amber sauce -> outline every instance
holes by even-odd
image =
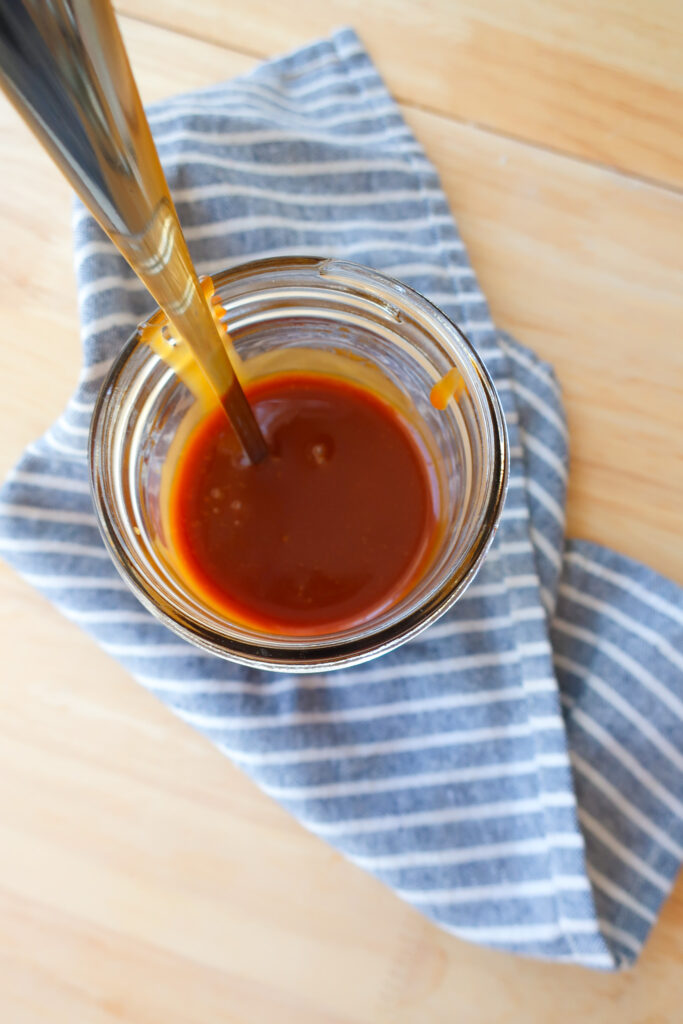
[[[253,628],[289,635],[311,635],[337,631],[368,619],[396,603],[422,573],[434,549],[439,523],[439,488],[430,453],[419,433],[403,414],[372,391],[347,380],[320,373],[282,372],[246,385],[246,393],[272,454],[258,465],[249,464],[221,410],[215,408],[200,421],[182,447],[170,488],[169,530],[179,570],[196,593],[219,613]]]
[[[454,367],[447,372],[432,388],[430,394],[430,402],[438,411],[444,411],[451,399],[458,400],[465,390],[465,383],[458,369]]]

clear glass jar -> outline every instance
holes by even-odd
[[[102,387],[94,411],[89,446],[92,491],[102,534],[119,571],[145,607],[178,635],[217,655],[258,668],[302,672],[339,668],[372,659],[416,635],[450,608],[474,577],[496,532],[507,484],[509,454],[503,413],[493,383],[471,344],[445,315],[409,287],[367,268],[339,260],[290,257],[252,262],[213,276],[236,352],[252,377],[277,370],[324,368],[326,358],[341,356],[346,376],[363,384],[372,371],[425,428],[438,462],[442,481],[443,531],[435,553],[423,576],[400,601],[371,620],[333,634],[300,637],[269,634],[227,620],[193,593],[176,568],[168,537],[165,483],[183,437],[201,413],[189,389],[168,365],[140,337],[143,324],[120,353]],[[462,377],[459,394],[440,412],[430,403],[430,390],[454,366]]]

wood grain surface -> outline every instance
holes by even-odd
[[[284,10],[272,0],[252,0],[244,4],[211,0],[118,0],[118,10],[259,57],[294,48],[338,25],[352,25],[360,32],[396,98],[455,118],[660,181],[683,184],[683,154],[681,150],[681,106],[683,102],[683,5],[674,0],[479,0],[296,0]]]
[[[677,1020],[683,998],[683,885],[670,899],[637,968],[614,978],[493,953],[450,939],[291,820],[213,749],[132,682],[126,674],[5,567],[0,565],[0,1017],[9,1024],[294,1024],[548,1023],[558,1016],[591,1024],[655,1024]],[[394,0],[238,4],[235,0],[122,0],[124,36],[146,101],[229,77],[253,67],[257,58],[304,42],[343,23],[354,23],[403,107],[439,172],[497,321],[554,363],[565,392],[572,445],[570,532],[609,544],[683,582],[683,344],[683,145],[681,141],[681,6],[672,0],[617,2]],[[69,190],[7,103],[0,101],[0,192],[0,477],[61,410],[77,378],[80,351],[71,260]]]

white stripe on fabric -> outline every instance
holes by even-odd
[[[324,92],[326,96],[335,95],[334,90],[339,88],[341,93],[340,98],[345,100],[350,94],[353,100],[360,95],[359,83],[368,80],[374,84],[377,80],[376,74],[373,69],[364,67],[354,71],[345,69],[339,73],[331,73],[325,76],[319,76],[315,81],[307,83],[303,86],[294,87],[288,82],[286,91],[288,96],[300,103],[302,97]],[[310,72],[303,71],[299,73],[299,77],[303,77]]]
[[[109,370],[113,362],[113,358],[108,358],[98,362],[92,363],[83,368],[79,376],[79,380],[81,384],[92,382],[102,378]]]
[[[151,127],[188,114],[206,117],[216,115],[221,116],[227,111],[230,117],[245,111],[258,113],[270,109],[273,115],[284,114],[309,120],[314,113],[316,124],[320,117],[329,126],[332,122],[333,115],[324,112],[338,109],[342,105],[356,112],[356,119],[364,118],[374,109],[371,102],[375,99],[385,99],[388,93],[382,88],[365,90],[362,95],[331,99],[327,96],[315,101],[303,104],[299,101],[296,106],[289,104],[285,94],[270,94],[260,90],[254,96],[255,84],[247,87],[245,83],[235,82],[230,94],[226,91],[219,97],[200,96],[198,100],[185,97],[172,98],[164,103],[163,109],[149,109],[148,118]],[[396,113],[395,104],[387,105],[383,116]],[[348,113],[342,116],[351,118]]]
[[[678,668],[683,669],[683,656],[667,640],[654,630],[644,625],[632,616],[626,614],[604,601],[583,592],[568,584],[562,583],[559,589],[560,593],[569,600],[595,611],[644,640],[654,648],[665,658]]]
[[[537,584],[537,577],[532,574],[507,575],[501,583],[479,583],[476,578],[459,600],[459,604],[469,599],[501,595],[505,594],[512,589],[524,589]]]
[[[620,791],[574,750],[570,750],[570,759],[574,770],[578,772],[603,794],[606,799],[627,818],[660,846],[680,860],[683,856],[683,848],[650,818],[625,797]]]
[[[545,621],[545,615],[543,609],[537,606],[529,606],[525,608],[511,608],[511,614],[515,622],[530,621]],[[539,641],[546,644],[548,651],[550,651],[550,642],[545,640]]]
[[[567,430],[565,422],[555,410],[543,399],[535,392],[531,391],[516,379],[513,379],[513,389],[519,397],[530,406],[544,419],[555,428],[563,439],[567,440]]]
[[[595,888],[633,912],[643,919],[651,923],[655,922],[656,916],[652,911],[625,890],[595,868],[589,864],[587,869],[589,878]]]
[[[86,301],[94,295],[110,290],[120,289],[136,293],[144,294],[146,289],[138,279],[123,275],[104,275],[81,286],[78,293],[79,304],[82,308]]]
[[[258,177],[277,177],[278,181],[285,181],[290,178],[334,176],[358,173],[365,174],[372,172],[398,171],[413,179],[428,167],[426,163],[422,166],[416,165],[415,156],[409,162],[404,159],[387,156],[383,153],[371,159],[369,154],[360,159],[356,157],[315,162],[309,161],[279,165],[266,164],[256,159],[250,160],[240,160],[230,157],[221,157],[196,151],[190,151],[165,155],[163,162],[165,170],[181,165],[189,170],[192,166],[205,166],[233,171],[250,173]]]
[[[157,625],[161,630],[165,628],[162,624],[156,621],[149,612],[143,611],[113,610],[94,610],[68,609],[68,616],[80,622],[109,625],[117,623],[122,624],[143,624],[151,626]]]
[[[295,78],[301,78],[328,68],[341,68],[339,57],[345,60],[347,55],[327,52],[314,58],[307,64],[294,69],[288,77]],[[353,56],[361,52],[358,46],[349,48],[349,55]],[[288,89],[292,88],[290,83]]]
[[[51,575],[31,573],[22,573],[25,579],[40,589],[61,589],[66,591],[74,589],[113,590],[130,592],[127,584],[118,576],[108,577],[83,575],[79,576],[73,576],[68,573]]]
[[[110,557],[107,551],[101,546],[97,546],[57,540],[22,540],[0,537],[0,550],[31,553],[58,554],[69,556],[80,556],[108,560]],[[0,513],[3,506],[0,505]]]
[[[460,768],[452,767],[438,771],[423,772],[415,771],[408,775],[391,775],[386,777],[354,780],[317,785],[281,786],[262,783],[262,787],[272,796],[285,800],[303,800],[362,795],[444,785],[511,777],[535,773],[540,761],[545,767],[563,766],[568,762],[564,755],[541,755],[542,759],[536,759],[513,762],[504,762]]]
[[[558,401],[562,399],[561,389],[549,366],[543,363],[537,361],[530,355],[520,350],[517,346],[510,344],[503,338],[500,343],[506,355],[516,362],[523,366],[552,390]]]
[[[570,623],[563,619],[557,617],[553,623],[553,628],[565,634],[581,641],[598,650],[613,662],[621,666],[647,690],[655,696],[673,712],[683,722],[683,703],[650,672],[622,649],[605,638],[598,636],[590,630]]]
[[[585,571],[602,579],[628,592],[644,603],[662,614],[683,625],[683,609],[678,608],[670,602],[633,580],[592,560],[572,551],[568,553],[567,557],[569,561]]]
[[[538,438],[520,426],[519,431],[520,437],[525,447],[550,467],[556,474],[562,482],[566,484],[568,475],[566,465],[554,451]]]
[[[400,275],[413,276],[438,276],[449,280],[453,278],[468,277],[476,280],[474,272],[470,266],[463,266],[445,267],[439,264],[426,262],[413,262],[409,263],[398,263],[390,265],[387,271],[396,276]]]
[[[532,526],[529,531],[531,539],[534,545],[545,557],[556,570],[561,569],[561,557],[556,547],[552,545],[540,530]]]
[[[60,453],[65,454],[80,462],[86,457],[86,444],[84,443],[78,447],[66,444],[54,435],[54,431],[58,424],[55,424],[44,438],[49,447]]]
[[[549,617],[553,614],[554,604],[554,599],[550,590],[544,585],[540,585],[539,590],[542,604],[547,616]]]
[[[554,497],[550,494],[546,488],[542,487],[535,478],[529,477],[526,481],[526,486],[529,494],[537,500],[553,518],[564,532],[565,516],[564,511]],[[554,547],[553,549],[557,555],[557,551]]]
[[[81,340],[84,343],[91,339],[97,334],[119,327],[124,327],[131,329],[138,323],[139,317],[129,311],[124,312],[117,312],[104,315],[94,320],[86,320],[81,331]],[[82,376],[78,379],[84,380],[89,378]]]
[[[313,82],[297,87],[288,82],[286,88],[286,94],[300,102],[301,97],[314,93],[326,91],[337,86],[343,90],[341,97],[345,102],[349,91],[353,99],[360,95],[358,83],[366,79],[376,81],[376,72],[371,68],[364,67],[355,72],[345,69],[340,72],[319,77]],[[304,69],[297,69],[297,77],[303,77],[312,72],[314,68]],[[280,87],[271,90],[281,96]],[[251,86],[257,83],[243,81],[243,85],[247,84]],[[332,57],[328,63],[333,66],[334,61]],[[260,82],[261,87],[266,88],[265,83]]]
[[[611,954],[591,953],[581,950],[581,952],[566,954],[557,954],[553,953],[551,958],[538,954],[534,954],[540,959],[571,963],[585,967],[594,967],[606,970],[613,970],[617,963],[616,959]]]
[[[420,157],[420,147],[411,134],[403,125],[396,125],[377,132],[345,132],[341,135],[334,132],[316,131],[312,128],[297,129],[296,134],[297,145],[303,142],[324,142],[332,146],[341,144],[375,147],[379,142],[379,146],[390,153],[413,153]],[[185,126],[177,131],[155,132],[155,142],[160,146],[186,141],[197,142],[206,145],[228,145],[232,148],[239,146],[261,145],[282,142],[291,143],[294,137],[293,133],[276,128],[254,128],[248,131],[211,132]]]
[[[488,861],[511,857],[522,857],[541,856],[547,853],[549,848],[579,850],[584,846],[580,834],[573,832],[566,833],[549,833],[544,836],[527,839],[514,839],[467,847],[450,848],[439,850],[408,851],[399,853],[358,855],[350,854],[354,862],[373,871],[396,871],[427,867],[446,867],[481,861]]]
[[[7,476],[7,481],[12,483],[25,484],[45,489],[86,494],[90,494],[90,488],[88,482],[50,474],[26,471],[14,471]]]
[[[76,411],[86,413],[92,413],[96,401],[92,400],[85,401],[80,399],[72,398],[69,401],[69,407]]]
[[[669,880],[658,872],[634,853],[614,836],[604,825],[582,807],[578,808],[578,818],[584,830],[591,834],[615,856],[632,870],[641,876],[663,893],[667,893],[670,886]]]
[[[218,744],[239,763],[259,766],[295,764],[311,762],[362,758],[444,747],[456,742],[463,743],[480,743],[499,740],[510,740],[529,737],[536,730],[528,723],[522,723],[476,729],[470,728],[439,733],[431,733],[363,743],[334,745],[322,747],[311,747],[273,751],[253,752],[228,747],[223,744]]]
[[[508,481],[508,491],[516,489],[526,488],[526,479],[519,471],[518,467],[514,467]],[[508,414],[506,412],[506,420]]]
[[[550,676],[532,680],[524,679],[524,689],[526,693],[549,693],[557,694],[557,683],[554,677]]]
[[[306,818],[307,825],[318,834],[325,836],[342,836],[346,839],[360,835],[413,827],[423,827],[467,821],[542,813],[543,805],[572,808],[574,804],[573,794],[568,792],[555,794],[542,794],[532,797],[512,797],[502,801],[456,807],[447,807],[434,810],[408,812],[375,816],[370,818],[360,817],[329,822]]]
[[[97,520],[94,514],[69,510],[40,508],[28,505],[5,503],[0,502],[0,516],[4,516],[29,520],[35,520],[67,524],[97,526]]]
[[[348,255],[367,252],[372,253],[399,249],[403,252],[427,252],[434,246],[429,243],[421,243],[405,240],[398,242],[394,239],[374,239],[355,242],[345,241],[339,244],[338,248],[339,252]],[[470,322],[467,327],[470,332],[478,330],[489,329],[490,324],[487,320],[479,322]],[[462,252],[462,242],[454,239],[442,245],[451,252]],[[298,253],[305,256],[307,248],[313,253],[312,247],[297,246]],[[282,251],[282,254],[291,254],[291,246],[287,249]],[[319,249],[316,254],[320,256]]]
[[[112,242],[105,238],[103,239],[97,239],[81,245],[77,248],[74,254],[74,265],[77,270],[87,258],[97,255],[114,256],[122,266],[126,266],[125,260],[116,250]]]
[[[556,665],[580,677],[593,690],[621,714],[652,743],[665,759],[670,760],[679,770],[683,771],[683,754],[630,703],[604,681],[590,672],[577,662],[563,655],[556,654],[553,659]],[[640,777],[640,773],[650,774],[630,755],[622,748],[612,736],[597,723],[593,723],[590,727],[592,734],[599,738],[605,747],[626,765],[623,755],[627,756],[629,769],[636,777]],[[574,717],[579,713],[586,718],[585,712],[577,707],[573,712]],[[676,801],[678,809],[676,813],[683,815],[683,805]],[[616,752],[620,748],[624,754],[618,756]],[[606,746],[609,740],[612,746]]]
[[[504,554],[512,555],[517,554],[529,554],[533,551],[530,539],[526,538],[522,540],[506,541],[499,540],[495,547],[491,550],[488,556],[489,561],[494,560]]]
[[[634,935],[620,928],[603,918],[599,918],[598,921],[601,931],[608,937],[619,943],[637,954],[642,950],[642,942],[637,939]]]
[[[371,77],[378,81],[374,68],[367,63],[359,70],[353,71],[344,66],[348,57],[363,53],[357,41],[353,39],[346,50],[338,39],[324,41],[324,45],[311,44],[310,49],[316,54],[303,63],[289,70],[286,59],[276,59],[270,64],[251,70],[227,86],[224,82],[206,87],[192,94],[204,100],[213,96],[220,100],[229,89],[229,93],[247,88],[258,89],[266,95],[282,96],[290,93],[297,94],[290,81],[291,77],[301,77],[327,66],[339,68],[339,72],[335,77],[335,81],[342,83],[352,82],[359,78]],[[151,108],[156,110],[170,102],[180,102],[185,100],[187,93],[173,99],[160,101]],[[362,96],[365,92],[356,86],[350,94],[354,97]],[[278,76],[275,81],[271,76],[273,72]],[[284,73],[285,81],[280,80]]]
[[[438,624],[430,627],[417,637],[415,642],[436,640],[451,636],[460,635],[497,629],[506,630],[512,629],[513,625],[508,615],[503,615],[469,620],[456,620],[442,624]],[[536,614],[540,610],[536,608],[531,609]]]
[[[475,320],[470,319],[467,315],[464,315],[461,324],[462,330],[466,335],[481,331],[491,331],[493,328],[492,322],[490,318]],[[482,359],[486,360],[499,357],[500,353],[495,350],[488,350],[478,347],[477,350]],[[502,382],[499,382],[500,387],[502,390]],[[443,241],[441,245],[447,245]],[[450,249],[450,242],[448,246]]]
[[[516,662],[518,658],[518,650],[490,652],[438,659],[434,659],[384,667],[345,670],[343,673],[331,673],[324,677],[324,688],[339,688],[364,683],[373,683],[411,677],[417,674],[424,676],[441,674],[473,668],[487,667]],[[284,692],[295,689],[318,689],[323,685],[317,675],[306,675],[299,677],[286,677],[273,683],[250,683],[238,681],[219,681],[207,680],[205,684],[200,681],[191,681],[188,685],[198,682],[203,685],[214,684],[221,688],[199,692],[253,692],[258,694]],[[154,654],[147,645],[112,645],[118,654],[144,657]],[[202,654],[189,645],[179,642],[175,644],[164,645],[164,657],[181,657],[185,654]],[[167,681],[162,678],[156,681],[163,685]]]
[[[550,731],[557,730],[564,733],[564,728],[559,710],[558,712],[544,716],[530,714],[529,717],[535,728],[536,732]]]
[[[567,939],[572,935],[594,935],[599,938],[598,924],[592,919],[570,919],[560,918],[558,923],[525,924],[520,922],[511,925],[451,926],[439,921],[440,926],[455,936],[478,943],[503,946],[513,949],[522,948],[527,945],[534,945],[540,942]],[[584,960],[584,953],[571,954],[580,962]]]
[[[509,686],[496,690],[488,690],[467,694],[454,693],[426,698],[412,698],[396,701],[384,701],[365,706],[322,711],[281,711],[272,715],[259,714],[230,716],[219,713],[213,714],[183,709],[182,713],[183,719],[200,728],[215,728],[247,731],[265,728],[291,728],[299,725],[372,721],[388,717],[410,715],[435,711],[445,711],[468,707],[477,707],[492,703],[519,701],[524,697],[524,690],[518,686]]]
[[[443,304],[465,304],[474,303],[482,304],[486,301],[481,291],[478,289],[468,292],[430,292],[429,300],[436,305]],[[427,225],[424,220],[422,222],[424,226],[429,226],[440,223],[441,218],[432,218]],[[486,324],[490,324],[489,320]]]
[[[173,190],[173,199],[177,203],[204,201],[217,198],[255,198],[260,200],[295,206],[302,206],[308,209],[313,206],[326,206],[335,211],[343,208],[368,207],[375,209],[384,205],[394,205],[413,202],[419,202],[420,198],[441,199],[442,195],[439,189],[426,188],[418,198],[414,190],[402,189],[388,189],[376,192],[360,191],[348,194],[342,192],[333,194],[327,193],[295,192],[231,182],[219,182],[210,184],[192,186]],[[468,270],[469,275],[473,276],[472,271]]]
[[[64,430],[68,433],[78,436],[87,436],[89,433],[89,428],[69,423],[63,416],[56,422],[60,429]]]
[[[538,584],[538,577],[533,574],[522,574],[515,576],[505,576],[505,583],[506,589],[522,589],[537,586]]]
[[[278,84],[255,80],[250,73],[230,83],[229,90],[223,85],[200,90],[196,95],[197,100],[210,107],[214,103],[220,107],[224,102],[226,95],[233,94],[237,96],[254,97],[268,101],[275,100],[284,103],[294,101],[296,105],[290,104],[292,110],[303,110],[307,113],[312,113],[331,103],[330,97],[335,97],[338,104],[353,104],[363,99],[367,91],[384,96],[388,95],[385,89],[376,85],[378,80],[375,70],[367,66],[356,70],[340,69],[338,73],[318,77],[314,83],[307,83],[306,88],[296,90],[289,81],[284,89]],[[167,104],[187,102],[187,97],[183,95],[153,104],[149,112],[152,116]],[[319,100],[304,99],[303,97],[319,91],[326,94]],[[304,70],[297,72],[297,77],[303,77],[311,72]],[[333,60],[329,59],[328,66],[333,67]],[[366,80],[373,84],[369,87],[364,84]]]
[[[226,89],[221,96],[209,97],[176,96],[147,112],[147,120],[152,126],[187,117],[210,118],[214,119],[223,117],[240,121],[233,116],[247,113],[278,117],[284,114],[309,124],[339,125],[338,118],[344,118],[341,124],[367,118],[373,111],[377,111],[377,119],[397,116],[396,105],[383,88],[369,89],[354,97],[349,97],[343,100],[328,96],[305,103],[300,101],[295,104],[288,102],[286,93],[275,94],[262,90],[255,96],[253,90],[255,83],[250,87],[244,82],[235,82],[229,93]],[[342,113],[338,110],[342,104],[345,109]],[[372,101],[385,100],[380,104]]]
[[[359,86],[364,79],[378,81],[373,69],[361,69],[359,73],[347,72],[343,75],[336,76],[329,88],[321,87],[326,95],[314,100],[304,98],[278,86],[251,78],[249,74],[230,82],[229,90],[223,85],[200,90],[189,97],[200,102],[210,114],[216,108],[221,109],[227,97],[232,95],[247,102],[278,102],[288,112],[304,111],[308,116],[333,105],[351,105],[363,102],[366,97],[382,98],[389,95],[384,87]],[[188,102],[188,95],[182,95],[150,105],[149,115],[153,117],[157,111],[172,105]]]
[[[575,875],[571,876],[555,876],[551,879],[523,880],[477,885],[465,885],[455,888],[435,890],[395,888],[396,893],[408,902],[425,905],[445,905],[452,906],[474,902],[480,903],[495,900],[508,902],[523,899],[552,896],[559,892],[590,892],[589,883],[585,876]]]
[[[374,108],[357,108],[352,112],[324,114],[324,107],[320,106],[315,118],[272,104],[271,116],[280,118],[281,127],[285,130],[288,139],[297,141],[308,136],[306,129],[323,127],[328,128],[337,128],[346,125],[371,123],[397,116],[394,103],[385,103]],[[191,115],[202,118],[207,116],[207,111],[200,106],[188,104],[182,107],[177,107],[152,115],[148,119],[151,126],[158,126]],[[210,112],[215,121],[223,119],[228,121],[235,120],[235,115],[254,111],[254,102],[241,99],[227,100],[218,107],[214,107]],[[364,135],[366,141],[384,137],[379,132],[371,131]],[[165,141],[164,132],[154,130],[155,141]],[[231,135],[230,130],[215,134],[228,139]],[[176,135],[181,140],[184,136],[184,132],[181,128]],[[333,141],[339,141],[336,132],[332,134]],[[339,105],[328,102],[327,106],[334,107]],[[341,141],[345,141],[345,136],[341,135]],[[205,131],[204,135],[214,135]]]
[[[367,231],[377,231],[389,233],[405,230],[429,229],[432,224],[446,224],[451,220],[448,215],[433,217],[426,223],[424,218],[412,219],[373,220],[352,220],[306,221],[293,217],[276,216],[267,214],[204,222],[186,228],[184,232],[186,239],[190,241],[215,237],[227,238],[236,235],[243,235],[266,228],[283,228],[305,233],[317,233],[328,234]],[[369,248],[374,248],[379,240],[373,236],[372,240],[357,243]],[[392,247],[403,246],[404,242],[391,238]],[[476,293],[477,301],[482,301],[480,294]]]
[[[517,651],[524,657],[548,657],[550,653],[550,649],[547,640],[533,641],[535,642],[523,643],[521,642],[517,644]]]

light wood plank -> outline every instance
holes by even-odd
[[[450,1024],[456,1018],[472,1024],[547,1024],[564,1004],[585,1024],[636,1024],[674,1019],[683,997],[683,887],[679,884],[636,971],[612,978],[506,957],[448,939],[376,882],[299,828],[202,739],[180,723],[8,570],[0,565],[0,646],[4,654],[0,700],[0,1005],[11,1024],[139,1024],[143,1022],[242,1024]],[[570,518],[573,526],[683,579],[679,535],[681,439],[674,434],[681,385],[677,271],[682,203],[672,195],[410,108],[406,114],[440,170],[476,267],[499,321],[555,363],[566,390],[574,452]],[[0,332],[1,337],[0,475],[64,404],[78,371],[78,334],[71,269],[68,190],[11,110],[0,103],[5,160],[0,169]],[[247,70],[253,60],[212,46],[127,21],[125,34],[147,100]]]
[[[164,0],[116,0],[119,11],[262,57],[279,53],[312,40],[348,23],[356,28],[396,97],[438,112],[645,177],[683,187],[683,5],[676,0],[553,0],[521,0],[371,0],[299,0],[285,9],[271,0],[192,0]]]

